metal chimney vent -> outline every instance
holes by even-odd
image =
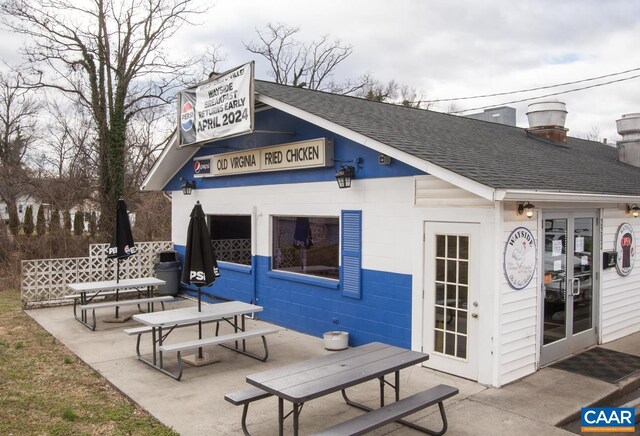
[[[566,142],[566,134],[568,130],[564,127],[566,119],[567,112],[565,103],[556,101],[545,101],[529,104],[527,115],[529,123],[529,127],[527,131],[532,134],[557,142]]]
[[[620,161],[628,164],[640,167],[640,113],[624,114],[622,118],[616,121],[617,129],[618,133],[622,136],[622,140],[617,142],[618,154]]]

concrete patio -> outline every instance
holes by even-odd
[[[221,361],[204,367],[186,366],[182,381],[176,381],[137,360],[135,350],[136,337],[123,334],[123,329],[137,325],[132,320],[119,325],[101,322],[111,313],[107,310],[99,311],[97,331],[91,331],[74,320],[71,306],[27,310],[29,315],[123,393],[148,411],[166,425],[183,435],[225,435],[242,434],[240,422],[242,409],[224,401],[224,394],[246,388],[245,375],[330,353],[323,348],[322,339],[284,329],[268,338],[270,356],[267,362],[262,362],[220,347],[209,348]],[[464,379],[416,366],[401,372],[402,397],[441,383],[457,387],[461,392],[445,403],[449,422],[448,435],[538,435],[571,434],[554,426],[576,415],[583,406],[591,405],[622,390],[637,389],[640,384],[640,374],[630,377],[616,385],[550,368],[545,368],[530,376],[499,389],[492,388]],[[363,412],[345,404],[339,393],[306,403],[301,414],[301,433],[309,434]],[[249,431],[255,436],[277,434],[277,399],[269,398],[250,405],[248,423]],[[376,381],[349,390],[353,399],[375,407],[379,388]],[[626,353],[640,355],[640,332],[605,346]],[[436,406],[411,416],[409,420],[438,429],[440,425]],[[409,435],[417,432],[393,423],[371,434]],[[174,339],[190,339],[197,335],[197,327],[184,327],[172,333]],[[187,299],[166,305],[168,309],[197,304]],[[151,351],[148,336],[142,340],[142,353]],[[254,327],[268,325],[262,321],[250,320],[247,325]],[[258,338],[247,342],[258,351],[261,345]],[[175,365],[175,356],[168,355],[165,361],[167,365]],[[134,308],[123,308],[124,314],[134,313]],[[211,334],[214,324],[204,326]],[[231,327],[221,325],[222,333]]]

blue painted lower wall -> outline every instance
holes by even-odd
[[[206,293],[225,299],[253,302],[264,307],[264,311],[259,314],[259,318],[290,329],[320,337],[325,331],[340,330],[349,332],[351,347],[375,341],[382,342],[410,349],[411,339],[411,275],[362,269],[362,298],[358,300],[343,296],[339,288],[333,289],[288,279],[284,274],[277,277],[269,276],[271,262],[269,257],[256,256],[252,258],[253,266],[249,267],[220,263],[221,276],[210,288],[202,288],[206,298]],[[181,258],[184,252],[184,246],[175,246]],[[195,291],[187,291],[192,295],[196,295]]]

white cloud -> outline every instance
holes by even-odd
[[[253,58],[242,46],[256,37],[255,29],[264,27],[268,23],[282,23],[301,27],[300,37],[312,40],[327,34],[353,46],[355,52],[339,69],[337,78],[355,77],[367,71],[382,81],[394,80],[421,89],[429,98],[444,98],[522,89],[587,78],[640,66],[640,51],[637,46],[640,29],[640,2],[633,0],[544,0],[530,1],[374,0],[326,0],[319,2],[284,0],[219,0],[215,3],[201,2],[206,11],[197,18],[201,25],[184,27],[168,47],[169,51],[178,55],[202,54],[208,45],[220,45],[227,58],[222,68],[230,68]],[[567,127],[572,135],[584,135],[596,127],[611,141],[616,139],[615,122],[623,113],[640,112],[640,78],[556,97],[568,105]],[[543,94],[539,92],[456,103],[461,109],[482,106]],[[526,126],[527,103],[516,104],[519,125]],[[3,59],[14,59],[15,45],[3,44],[0,53]],[[257,63],[256,76],[268,80],[266,65],[256,58]],[[448,108],[448,103],[439,105],[442,110]]]

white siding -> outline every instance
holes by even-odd
[[[463,189],[433,176],[415,177],[415,195],[414,204],[419,207],[442,206],[452,207],[459,206],[478,206],[491,207],[494,203]]]
[[[539,249],[538,223],[536,218],[529,219],[517,217],[515,207],[504,211],[504,218],[500,258],[497,266],[500,270],[499,302],[500,318],[499,333],[499,365],[498,384],[503,385],[536,371],[537,352],[538,284],[538,275],[537,271],[528,287],[521,290],[515,290],[509,286],[504,273],[503,261],[504,247],[512,231],[518,227],[526,227],[532,232],[536,240],[536,244]]]
[[[415,243],[414,208],[412,204],[413,177],[354,180],[352,188],[340,190],[334,181],[302,184],[255,186],[218,189],[195,189],[191,196],[184,196],[181,191],[173,191],[172,224],[173,232],[172,239],[176,245],[184,245],[190,213],[196,201],[200,200],[205,214],[251,214],[255,211],[257,218],[257,255],[270,256],[270,234],[263,229],[270,228],[270,215],[340,216],[340,211],[346,209],[363,210],[363,237],[362,268],[408,274],[414,273],[410,247]]]
[[[634,226],[636,252],[635,265],[629,276],[624,277],[619,275],[615,268],[603,270],[601,284],[601,333],[600,337],[602,343],[609,342],[632,333],[640,331],[640,258],[637,251],[640,247],[637,240],[640,236],[640,218],[634,218],[626,214],[624,210],[614,209],[603,209],[602,239],[602,251],[615,251],[615,236],[618,228],[624,221]]]

